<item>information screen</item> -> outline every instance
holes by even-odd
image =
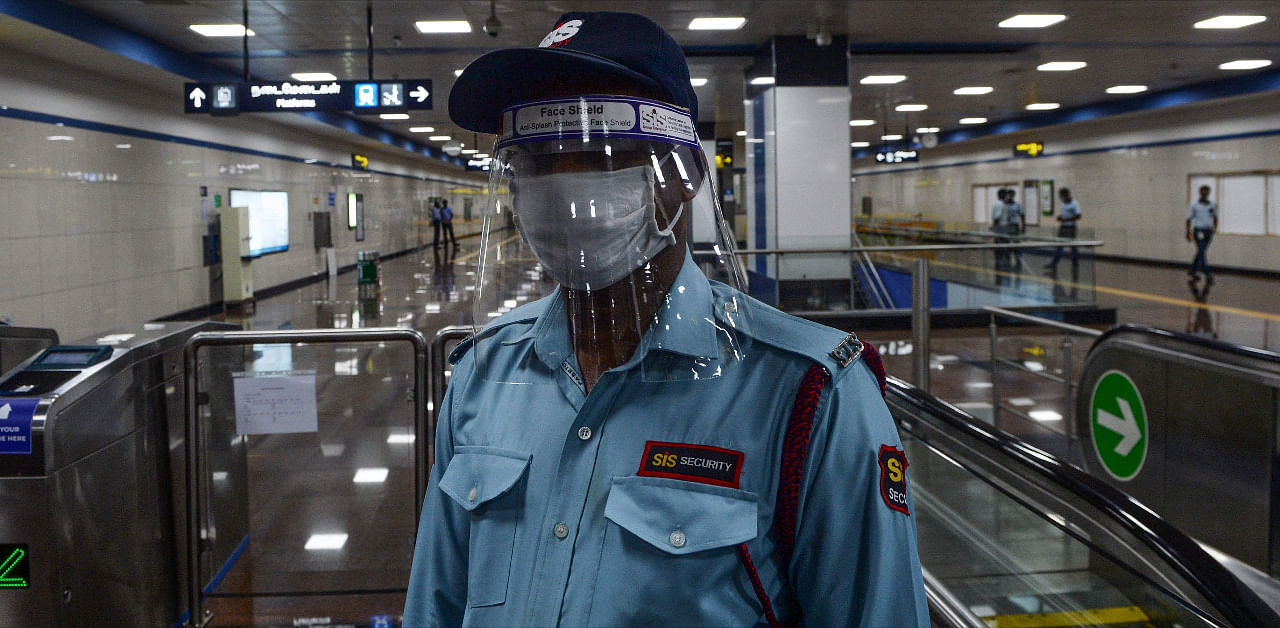
[[[27,551],[29,547],[25,544],[0,544],[0,589],[13,588],[30,588],[30,576],[31,570]]]
[[[39,360],[39,364],[49,365],[53,364],[83,366],[88,365],[91,360],[98,355],[98,351],[56,351],[47,353]]]
[[[250,256],[256,257],[270,253],[287,251],[289,247],[289,226],[288,193],[278,191],[263,191],[232,189],[230,193],[230,207],[249,207]]]

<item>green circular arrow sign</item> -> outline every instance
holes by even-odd
[[[1123,371],[1111,370],[1104,373],[1097,381],[1092,394],[1090,408],[1090,424],[1094,448],[1099,460],[1111,476],[1120,481],[1130,480],[1140,472],[1147,454],[1149,433],[1146,413],[1142,398],[1133,381]]]

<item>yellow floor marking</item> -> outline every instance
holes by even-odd
[[[1053,628],[1075,626],[1124,625],[1142,624],[1150,621],[1148,615],[1138,606],[1097,609],[1083,609],[1063,612],[1001,615],[981,618],[990,628]]]
[[[1195,301],[1145,293],[1100,285],[1091,285],[1005,271],[996,271],[981,267],[936,260],[930,260],[930,265],[949,267],[973,271],[978,271],[1028,281],[1032,281],[1051,285],[1055,284],[1070,288],[1084,289],[1132,299],[1149,301],[1189,308],[1201,309],[1242,316],[1274,321],[1280,321],[1280,315],[1237,307],[1204,303]],[[887,254],[887,256],[901,260],[913,260],[917,258],[895,254]]]
[[[479,255],[481,252],[480,248],[454,258],[454,262],[461,262],[468,261]],[[512,241],[520,238],[521,237],[517,234],[487,247],[491,249],[504,245]]]

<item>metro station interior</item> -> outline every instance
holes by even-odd
[[[853,334],[879,352],[888,375],[886,400],[905,449],[930,620],[934,626],[1280,626],[1280,115],[1280,4],[1270,0],[784,0],[670,1],[430,0],[0,0],[0,626],[400,626],[451,351],[483,325],[555,288],[490,184],[496,137],[463,129],[449,117],[450,89],[470,62],[493,49],[537,46],[567,10],[631,11],[650,17],[681,45],[698,102],[696,130],[750,296],[770,307]],[[514,273],[496,298],[477,299],[494,258]],[[1197,201],[1214,204],[1210,242],[1192,222]],[[1024,226],[1001,232],[1006,193],[1021,207]],[[440,229],[440,209],[447,201],[452,226]]]

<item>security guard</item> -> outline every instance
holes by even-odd
[[[928,624],[905,456],[883,398],[883,372],[873,351],[854,336],[784,314],[744,295],[745,279],[717,205],[696,131],[697,105],[681,48],[647,17],[620,13],[568,13],[536,48],[506,49],[484,55],[465,68],[450,95],[450,117],[463,128],[497,135],[474,302],[478,332],[449,358],[456,365],[438,417],[435,463],[419,525],[404,626],[681,626],[812,625],[915,626]],[[517,306],[523,292],[545,280],[546,297]],[[542,271],[529,273],[527,250]]]

